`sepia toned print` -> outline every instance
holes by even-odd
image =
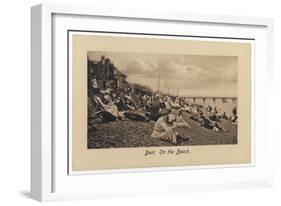
[[[172,146],[230,144],[237,144],[237,126],[238,122],[237,99],[237,78],[238,56],[218,56],[161,54],[89,51],[87,53],[88,69],[88,149],[107,148],[139,147]]]
[[[97,34],[93,32],[85,32],[71,33],[69,40],[70,44],[69,57],[69,89],[70,94],[69,105],[70,122],[69,147],[69,173],[91,172],[115,169],[128,169],[203,165],[201,166],[216,165],[251,164],[253,159],[252,152],[251,127],[251,78],[252,42],[248,41],[192,38],[159,37],[147,35],[126,34]]]

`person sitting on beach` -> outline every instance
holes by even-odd
[[[235,106],[232,111],[232,115],[231,118],[230,118],[233,123],[236,123],[238,118],[237,113],[237,109]]]
[[[210,121],[206,121],[204,120],[200,122],[200,124],[201,126],[214,131],[217,132],[221,132],[225,130],[220,126],[219,125],[217,122],[214,123]]]
[[[171,101],[171,107],[174,109],[180,109],[181,107],[180,102],[178,97],[175,97],[177,98],[173,101]]]
[[[176,130],[177,124],[175,124],[177,120],[177,113],[172,111],[167,115],[160,117],[157,121],[154,126],[153,131],[151,135],[152,138],[156,138],[162,140],[170,142],[173,144],[177,144],[177,137],[179,137],[179,136]],[[182,138],[184,138],[183,136]]]
[[[199,114],[198,120],[196,121],[200,122],[201,126],[204,125],[209,124],[212,122],[203,114],[205,113],[201,112]]]
[[[102,97],[101,95],[96,95],[95,98],[100,106],[104,109],[104,111],[108,112],[109,113],[115,117],[117,118],[115,119],[119,119],[121,118],[119,114],[117,106],[112,102],[107,100],[109,102],[105,103],[103,102]]]
[[[110,94],[110,90],[107,89],[107,90],[102,91],[104,92],[104,96],[103,97],[106,102],[104,103],[108,104],[106,103],[111,103],[112,102],[112,98]]]
[[[202,111],[199,106],[193,106],[191,109],[191,114],[192,114],[190,118],[195,121],[200,122],[200,115],[202,112]]]
[[[155,101],[149,106],[151,107],[146,107],[146,116],[150,119],[154,121],[157,121],[160,116],[161,109],[160,107],[160,103]]]
[[[192,109],[188,104],[184,103],[183,107],[182,105],[182,110],[190,114],[192,113]]]
[[[214,110],[213,110],[211,115],[209,116],[210,120],[215,121],[220,121],[221,116],[219,114],[216,107],[215,108]]]
[[[226,114],[226,112],[224,112],[221,116],[222,119],[228,120],[228,118]]]
[[[169,109],[169,111],[172,107],[171,104],[172,100],[169,96],[165,96],[164,99],[165,108]]]
[[[206,111],[209,112],[213,111],[212,110],[212,107],[209,105],[206,106]]]
[[[230,131],[224,126],[227,126],[228,123],[227,122],[231,120],[224,119],[223,122],[217,123],[219,122],[213,122],[205,116],[204,115],[202,112],[200,115],[200,121],[199,119],[200,125],[201,126],[216,132],[226,132]]]
[[[135,109],[131,103],[125,96],[124,91],[120,91],[119,90],[118,95],[115,96],[114,101],[115,105],[116,105],[119,111],[124,111],[133,110]]]

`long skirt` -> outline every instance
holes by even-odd
[[[177,132],[173,130],[175,129],[171,127],[166,130],[162,132],[156,131],[154,130],[151,135],[152,138],[157,138],[161,140],[168,141],[174,144],[178,143],[177,142],[176,138],[177,134]]]

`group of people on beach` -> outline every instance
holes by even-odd
[[[118,121],[127,119],[137,121],[147,122],[151,121],[155,122],[154,128],[151,137],[153,138],[157,138],[168,141],[174,144],[177,144],[177,138],[185,138],[186,136],[177,134],[177,127],[184,127],[191,129],[190,125],[183,119],[183,113],[189,113],[192,120],[199,122],[202,127],[209,129],[215,132],[229,131],[221,125],[222,120],[232,123],[237,122],[238,118],[236,108],[235,106],[232,112],[232,115],[228,116],[225,112],[220,113],[216,107],[214,107],[188,103],[184,98],[165,96],[158,94],[147,94],[141,95],[140,93],[136,94],[134,90],[130,88],[117,90],[109,90],[111,89],[101,90],[97,88],[92,88],[89,92],[89,119],[91,124],[91,120],[96,123],[97,121],[106,122]]]
[[[113,121],[128,120],[147,122],[151,121],[155,122],[151,137],[171,142],[172,144],[176,144],[179,138],[186,140],[191,141],[191,137],[187,135],[183,135],[179,134],[177,128],[180,127],[191,129],[190,125],[183,119],[183,113],[188,113],[191,119],[199,123],[203,127],[216,132],[228,131],[220,123],[225,120],[230,123],[237,122],[238,119],[236,107],[233,110],[231,115],[219,112],[217,108],[209,105],[202,105],[189,102],[187,98],[178,97],[145,91],[137,91],[137,89],[129,87],[125,88],[114,88],[104,85],[101,89],[100,85],[95,78],[90,78],[88,86],[88,124],[90,128],[95,129],[95,124],[98,122],[108,123]]]
[[[179,135],[176,131],[176,127],[186,127],[190,129],[192,128],[185,121],[183,118],[182,113],[184,111],[178,102],[178,97],[173,102],[173,98],[168,96],[162,96],[158,94],[144,94],[146,95],[136,94],[134,90],[129,88],[125,89],[111,90],[110,89],[102,90],[93,87],[89,90],[88,99],[88,114],[89,126],[92,122],[97,123],[97,121],[105,122],[120,121],[128,119],[135,121],[147,122],[151,121],[155,122],[154,128],[151,137],[153,138],[157,138],[168,141],[176,145]],[[186,138],[182,136],[181,138]]]

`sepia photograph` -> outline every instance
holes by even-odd
[[[106,34],[87,33],[83,34],[74,32],[70,40],[71,44],[70,63],[70,98],[71,130],[70,137],[71,165],[72,171],[161,167],[201,165],[248,164],[252,162],[251,119],[251,55],[252,43],[247,40],[216,40],[188,37],[165,37],[129,34]]]
[[[87,139],[88,149],[146,147],[214,145],[238,144],[238,126],[239,122],[237,94],[238,74],[238,56],[193,55],[122,52],[98,51],[87,51],[88,105],[88,135]]]

